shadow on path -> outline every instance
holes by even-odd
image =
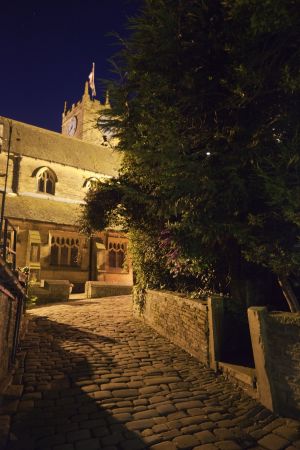
[[[110,390],[111,373],[118,367],[112,356],[108,353],[110,348],[116,344],[115,339],[93,333],[67,325],[52,321],[46,317],[38,318],[31,319],[28,333],[22,345],[22,350],[27,352],[24,364],[24,393],[21,399],[17,413],[13,416],[11,432],[12,439],[6,448],[10,450],[51,449],[64,450],[115,449],[130,450],[147,448],[136,433],[128,430],[123,423],[133,418],[125,411],[127,406],[131,405],[130,398],[137,398],[134,390],[126,388],[118,390]],[[114,415],[114,409],[119,413]]]
[[[12,440],[9,445],[8,450],[88,450],[99,449],[110,450],[169,449],[196,449],[201,448],[224,449],[289,448],[297,448],[300,437],[300,422],[279,418],[208,368],[141,322],[133,319],[130,298],[118,297],[89,302],[80,300],[74,309],[71,304],[54,305],[40,309],[37,313],[33,313],[28,334],[21,347],[26,353],[24,367],[19,368],[15,378],[22,376],[24,392],[17,411],[12,420]]]

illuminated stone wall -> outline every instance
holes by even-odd
[[[145,307],[141,316],[138,308],[135,304],[134,310],[135,316],[142,319],[162,335],[174,343],[182,348],[205,364],[209,366],[209,344],[208,321],[208,308],[206,302],[197,300],[188,299],[183,296],[174,293],[161,291],[147,291]]]
[[[58,201],[69,202],[78,202],[83,201],[87,191],[86,182],[90,179],[104,179],[108,178],[104,174],[64,165],[59,163],[36,159],[31,157],[23,156],[20,164],[18,189],[17,194],[20,195],[30,196],[34,198],[45,198],[47,194],[38,193],[37,178],[34,174],[36,170],[42,167],[46,167],[52,170],[57,177],[57,181],[55,184],[55,195],[48,194],[48,198]]]
[[[104,180],[117,174],[121,157],[107,144],[102,146],[96,138],[98,130],[94,128],[96,113],[99,114],[97,101],[91,101],[86,91],[82,100],[69,110],[65,110],[63,117],[63,134],[58,133],[2,117],[0,117],[0,125],[3,125],[3,150],[0,156],[0,173],[5,173],[8,148],[10,152],[5,215],[15,227],[17,231],[17,267],[30,266],[31,274],[37,279],[68,280],[82,290],[85,282],[89,279],[103,281],[107,284],[132,284],[132,272],[130,260],[126,268],[109,266],[109,250],[105,248],[106,267],[104,271],[98,268],[98,251],[88,237],[79,234],[81,209],[86,193],[96,180]],[[70,264],[70,258],[65,262],[51,263],[51,244],[53,239],[61,239],[59,243],[63,246],[62,239],[68,244],[74,239],[79,248],[77,264]],[[73,115],[79,113],[79,109],[89,122],[94,117],[94,125],[79,121],[76,131],[82,133],[73,137],[67,136],[67,124]],[[108,241],[116,237],[117,241],[128,242],[127,238],[119,232],[97,232],[96,239],[107,247]],[[50,189],[46,189],[47,183],[40,184],[40,173],[47,173],[51,175]],[[31,244],[40,245],[39,254],[37,260],[31,260]],[[30,236],[30,231],[41,237],[34,243]],[[5,178],[0,179],[0,186],[3,190]],[[90,138],[85,138],[84,132],[91,133]]]

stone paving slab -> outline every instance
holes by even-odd
[[[8,391],[9,397],[1,409],[0,426],[6,432],[10,429],[10,439],[6,446],[7,450],[141,450],[145,449],[162,450],[192,449],[213,450],[265,449],[269,450],[300,449],[300,421],[277,417],[222,377],[218,376],[185,352],[166,340],[146,325],[133,318],[131,299],[128,295],[44,306],[30,311],[28,331],[22,345],[19,361],[15,371],[13,384]]]

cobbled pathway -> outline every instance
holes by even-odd
[[[291,450],[300,449],[300,421],[277,417],[224,379],[205,367],[188,354],[160,336],[150,328],[132,317],[131,299],[128,295],[94,300],[83,300],[37,308],[29,312],[30,320],[28,332],[22,346],[15,378],[24,388],[16,410],[12,416],[9,450],[29,449],[52,450],[137,450],[141,449],[162,450],[189,449],[200,450],[229,450],[248,449]]]

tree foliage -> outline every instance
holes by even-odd
[[[119,177],[101,185],[88,195],[85,216],[93,227],[106,226],[112,218],[122,218],[128,228],[137,234],[142,233],[146,239],[136,244],[142,253],[154,251],[152,261],[164,270],[143,279],[143,285],[174,285],[174,276],[178,282],[176,288],[196,288],[232,293],[237,282],[259,279],[273,273],[280,279],[284,290],[291,275],[299,276],[300,260],[299,234],[300,220],[299,148],[300,46],[300,6],[298,0],[184,0],[145,0],[140,14],[129,22],[131,35],[113,61],[120,78],[110,86],[113,108],[113,124],[119,139],[119,149],[124,155]]]

